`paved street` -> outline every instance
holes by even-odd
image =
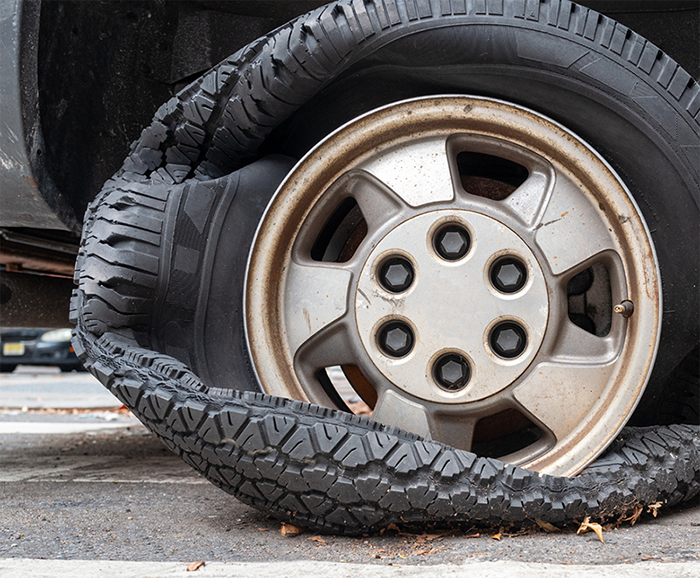
[[[394,576],[400,565],[427,577],[437,571],[446,576],[534,575],[546,569],[538,564],[557,564],[546,572],[552,576],[612,575],[619,576],[700,576],[700,506],[644,517],[633,527],[606,528],[602,544],[593,533],[576,535],[575,528],[551,535],[535,528],[520,532],[502,528],[435,528],[428,526],[399,528],[359,539],[315,535],[308,532],[292,537],[280,535],[280,523],[235,500],[206,481],[173,455],[129,414],[119,411],[119,403],[88,375],[43,373],[31,379],[26,372],[0,376],[0,409],[0,440],[0,573],[3,577],[88,575],[107,576],[184,576],[189,562],[206,561],[208,565],[196,571],[205,576],[353,576],[364,570],[348,564],[373,565],[373,576]],[[144,563],[136,566],[107,565],[108,560]],[[62,409],[50,408],[54,399],[62,400]],[[512,566],[526,562],[537,566]]]
[[[122,404],[87,372],[79,372],[61,373],[56,367],[28,366],[20,366],[12,373],[0,373],[0,407],[20,408],[25,407],[34,409],[45,408],[100,408],[117,407]]]

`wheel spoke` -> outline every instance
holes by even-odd
[[[474,430],[478,419],[466,412],[464,413],[441,413],[433,415],[430,423],[431,435],[432,439],[435,439],[459,449],[470,450],[472,446]]]
[[[438,137],[427,137],[413,141],[405,142],[386,150],[363,163],[358,167],[373,175],[391,189],[408,204],[415,207],[435,202],[453,200],[454,190],[446,148],[446,136]]]
[[[584,195],[580,187],[568,179],[565,175],[558,173],[552,194],[537,229],[535,240],[544,253],[554,275],[560,274],[582,263],[596,254],[609,249],[616,250],[612,236],[593,201]]]
[[[351,270],[340,265],[320,262],[299,264],[292,262],[289,267],[284,295],[285,329],[290,350],[295,353],[300,345],[347,312],[348,304],[348,293],[353,274]]]
[[[380,393],[378,401],[371,416],[374,420],[387,425],[392,425],[417,434],[427,439],[432,439],[432,435],[426,408],[422,405],[412,401],[391,389],[387,389]]]
[[[354,170],[345,174],[337,184],[343,188],[345,194],[353,198],[359,206],[368,229],[372,231],[377,229],[405,211],[408,207],[403,199],[373,175],[365,171]]]
[[[514,390],[513,395],[519,404],[552,431],[558,443],[575,431],[589,429],[595,425],[594,406],[604,399],[603,395],[615,368],[613,364],[583,365],[540,363],[527,379]]]
[[[370,173],[365,171],[352,171],[348,176],[346,187],[348,192],[357,202],[370,231],[375,230],[388,222],[407,208],[405,201],[392,190]]]
[[[549,200],[554,182],[554,172],[549,165],[543,165],[532,171],[524,183],[503,201],[504,205],[524,223],[529,227],[535,226]]]
[[[611,334],[605,337],[599,337],[577,326],[566,319],[561,322],[557,336],[548,350],[542,352],[541,358],[561,365],[574,364],[579,364],[591,366],[603,366],[617,358],[621,341]]]
[[[345,320],[340,320],[320,330],[301,345],[297,350],[295,364],[300,372],[312,378],[319,369],[337,365],[356,364],[356,358],[351,336],[351,330]]]

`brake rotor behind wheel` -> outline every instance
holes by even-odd
[[[373,419],[455,446],[555,475],[572,475],[596,457],[625,424],[641,396],[653,364],[660,332],[661,302],[658,266],[649,233],[636,205],[622,181],[596,152],[565,128],[532,111],[493,99],[447,96],[407,100],[361,116],[330,135],[307,154],[285,180],[268,207],[253,244],[246,274],[245,305],[246,338],[257,376],[265,392],[346,409],[328,377],[329,368],[342,367],[352,388],[371,406]]]

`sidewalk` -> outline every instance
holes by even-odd
[[[89,373],[60,373],[57,368],[20,366],[14,372],[0,374],[0,408],[19,408],[26,407],[30,409],[55,408],[102,408],[121,407],[121,403]]]
[[[501,578],[505,577],[532,578],[599,578],[696,578],[700,575],[700,563],[658,563],[607,565],[561,565],[518,562],[473,562],[462,565],[384,566],[307,561],[284,563],[208,563],[194,571],[188,571],[186,562],[144,562],[29,560],[18,559],[14,560],[0,560],[0,574],[5,578],[72,578],[76,576],[89,576],[93,578],[331,578],[353,578],[369,575],[373,578],[415,577],[428,578]]]

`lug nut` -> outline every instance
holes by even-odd
[[[454,261],[462,258],[469,250],[471,243],[469,232],[462,225],[456,224],[448,224],[438,229],[434,238],[434,247],[439,256],[448,261]]]
[[[492,330],[489,339],[489,343],[491,348],[495,354],[502,358],[509,359],[515,358],[522,354],[527,345],[527,336],[525,330],[519,325],[513,322],[504,322],[495,326]]]
[[[527,269],[524,263],[518,259],[513,257],[503,257],[495,261],[491,267],[490,274],[490,279],[492,284],[499,292],[509,294],[514,293],[523,288],[527,281]]]
[[[438,386],[445,390],[453,392],[463,389],[469,381],[471,376],[471,370],[469,362],[462,355],[451,353],[443,355],[437,359],[433,367],[433,377]]]
[[[413,349],[414,341],[414,335],[412,330],[405,322],[399,321],[390,321],[382,326],[379,330],[377,337],[378,346],[387,356],[397,358],[404,357]]]
[[[383,288],[392,293],[400,293],[405,291],[412,285],[414,278],[414,270],[412,264],[405,257],[392,257],[382,263],[379,273],[379,281]]]

